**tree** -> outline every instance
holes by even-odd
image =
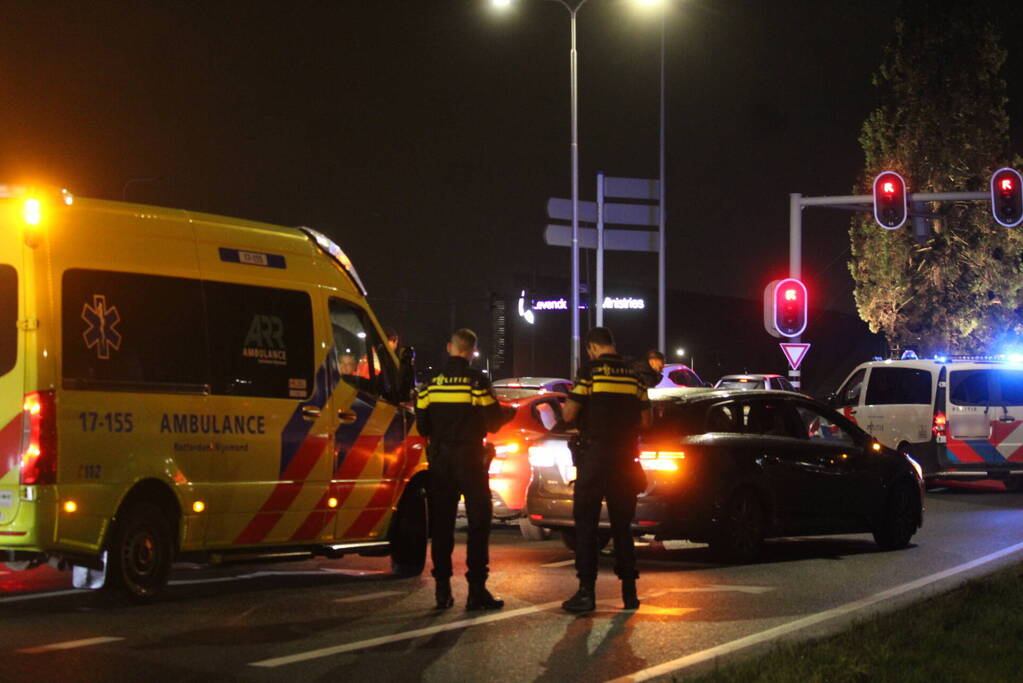
[[[974,3],[935,3],[918,0],[905,2],[874,84],[880,90],[880,104],[865,120],[860,137],[866,165],[857,190],[866,195],[876,174],[889,167],[905,176],[910,192],[951,191],[986,191],[991,172],[1009,161],[1006,84],[999,74],[1007,56],[996,31]],[[1023,336],[1023,243],[1019,231],[1002,228],[992,219],[989,204],[963,203],[929,205],[930,235],[921,245],[912,236],[911,221],[898,230],[884,230],[869,217],[855,217],[850,228],[851,252],[850,269],[858,312],[873,332],[883,332],[892,348],[915,348],[918,352],[987,353],[1004,341]]]

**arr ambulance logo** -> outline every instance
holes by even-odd
[[[84,341],[88,349],[95,348],[99,359],[109,359],[111,350],[119,350],[122,340],[122,335],[116,328],[121,319],[116,306],[108,308],[104,295],[93,295],[93,306],[85,303],[82,310],[81,318],[87,323],[88,327],[83,334]]]

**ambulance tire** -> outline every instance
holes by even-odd
[[[890,490],[883,513],[873,531],[874,540],[882,550],[895,550],[907,547],[918,526],[919,516],[919,500],[914,486],[907,481],[903,480],[895,483]]]
[[[133,602],[146,602],[155,598],[163,589],[167,583],[173,560],[174,550],[169,522],[162,509],[153,503],[139,501],[131,504],[118,515],[108,548],[108,560],[104,588],[116,590]]]
[[[392,573],[402,577],[411,577],[421,575],[425,567],[428,537],[428,525],[426,493],[424,484],[425,480],[421,478],[411,481],[403,494],[391,524],[390,537]]]

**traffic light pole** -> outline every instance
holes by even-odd
[[[802,209],[806,207],[820,207],[845,210],[871,212],[874,199],[872,194],[835,196],[804,197],[798,193],[790,193],[789,258],[789,277],[801,280]],[[991,192],[932,192],[907,194],[907,202],[911,207],[917,202],[941,202],[991,200]],[[790,369],[788,374],[795,389],[801,388],[801,371]],[[801,342],[801,337],[791,338],[791,342]]]
[[[790,238],[789,251],[789,277],[799,280],[801,279],[801,245],[802,227],[801,223],[803,196],[798,193],[791,193],[790,198],[790,227],[789,234]],[[799,370],[790,368],[788,373],[793,389],[801,389],[801,374]],[[795,343],[801,342],[801,335],[790,340]]]

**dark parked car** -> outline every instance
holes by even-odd
[[[923,484],[919,465],[912,458],[885,447],[837,412],[814,399],[787,392],[730,390],[710,390],[654,403],[654,426],[643,436],[639,456],[648,480],[647,489],[639,498],[633,529],[636,534],[653,534],[659,539],[684,539],[708,543],[724,559],[741,562],[755,559],[765,537],[871,532],[882,549],[904,548],[923,521]],[[565,435],[549,435],[529,448],[533,476],[527,496],[527,511],[532,524],[561,531],[568,546],[573,546],[572,494],[575,472]],[[605,508],[601,523],[607,539],[609,532]]]

